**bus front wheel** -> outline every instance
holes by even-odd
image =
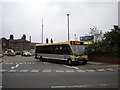
[[[83,65],[87,64],[87,61],[83,61],[82,65],[83,63]]]
[[[68,58],[67,63],[70,67],[72,64],[72,60],[70,59],[69,60]]]

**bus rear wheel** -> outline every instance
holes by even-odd
[[[43,57],[42,59],[42,56],[40,56],[39,61],[42,61]]]

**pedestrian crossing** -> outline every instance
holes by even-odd
[[[27,73],[25,72],[37,73],[44,72],[42,73],[51,72],[56,72],[57,74],[57,72],[61,73],[65,72],[68,73],[72,72],[70,73],[77,72],[116,72],[120,70],[109,68],[107,69],[88,69],[84,70],[80,69],[81,70],[77,69],[79,70],[71,70],[73,69],[69,70],[58,70],[44,69],[43,70],[37,69],[31,69],[33,70],[25,69],[18,70],[16,69],[10,69],[12,70],[6,69],[1,69],[0,72],[3,73],[18,73],[16,72],[21,73]]]

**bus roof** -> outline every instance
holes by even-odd
[[[81,43],[81,41],[66,41],[66,42],[54,43],[48,43],[40,44],[36,44],[36,46],[40,46],[51,45],[56,45],[69,44],[70,46],[71,42],[75,42],[73,43],[76,44],[79,42],[79,46]],[[83,42],[82,43],[83,45]]]

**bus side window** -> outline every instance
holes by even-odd
[[[63,45],[63,53],[66,55],[71,55],[71,50],[69,46],[70,45]]]

